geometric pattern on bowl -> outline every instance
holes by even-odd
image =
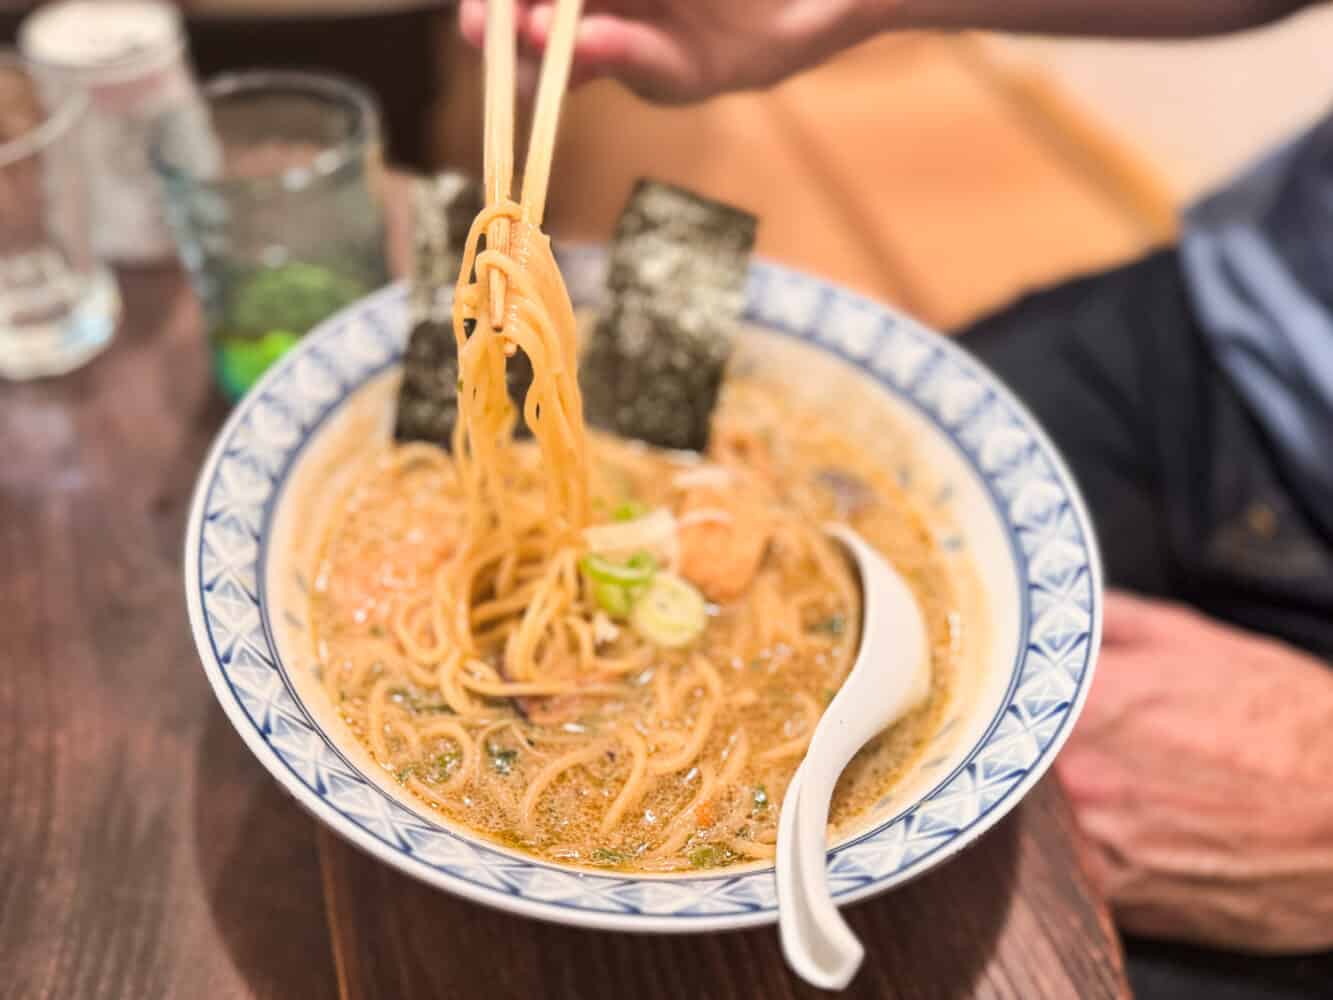
[[[352,766],[296,699],[275,647],[264,594],[266,529],[287,474],[320,425],[362,384],[401,358],[408,314],[405,288],[395,285],[357,303],[302,340],[239,405],[217,439],[197,485],[186,540],[185,581],[191,621],[205,670],[226,713],[257,757],[299,801],[344,837],[415,877],[484,903],[558,922],[625,930],[694,931],[768,923],[777,917],[772,868],[725,876],[654,879],[577,873],[499,851],[431,822],[405,808]],[[825,350],[856,366],[936,425],[956,446],[985,487],[1006,529],[1020,581],[1020,648],[1003,704],[964,761],[911,807],[832,852],[829,881],[839,903],[849,902],[906,881],[959,850],[999,819],[1044,772],[1075,719],[1087,693],[1100,634],[1100,568],[1087,515],[1060,460],[1026,411],[969,355],[895,310],[809,276],[760,260],[750,270],[746,319]],[[605,258],[595,248],[564,248],[560,261],[575,305],[594,304],[601,286]]]

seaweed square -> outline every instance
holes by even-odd
[[[745,286],[756,227],[756,217],[739,209],[666,184],[641,179],[619,220],[609,256],[606,300],[584,352],[580,375],[587,418],[595,425],[663,447],[703,450],[707,444],[710,422],[745,302]]]

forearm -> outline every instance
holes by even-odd
[[[1316,5],[1317,0],[1081,0],[870,0],[881,7],[884,30],[911,28],[986,29],[1047,34],[1132,37],[1188,37],[1225,33],[1269,23],[1305,7]]]

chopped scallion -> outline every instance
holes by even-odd
[[[451,749],[437,756],[434,763],[435,769],[431,776],[432,781],[439,782],[445,780],[449,773],[461,760],[461,753],[456,749]]]
[[[628,855],[624,852],[603,847],[596,847],[590,852],[589,859],[590,864],[601,867],[612,867],[624,864],[628,859]]]
[[[414,713],[436,714],[453,712],[452,707],[443,701],[426,700],[418,696],[406,687],[396,687],[389,690],[389,696],[394,702],[407,708]]]
[[[487,744],[487,750],[493,769],[501,775],[507,775],[511,773],[518,754],[517,750],[499,747],[494,744]]]
[[[657,645],[665,647],[679,647],[689,644],[702,633],[707,624],[707,606],[702,595],[692,584],[673,573],[665,572],[656,575],[646,593],[634,605],[631,615],[631,623],[641,635]]]
[[[691,850],[687,856],[692,866],[696,868],[708,868],[719,867],[730,863],[736,859],[737,855],[724,845],[712,844],[705,844]]]
[[[612,520],[619,522],[626,522],[635,520],[647,514],[649,508],[635,500],[627,500],[617,504],[612,513]]]
[[[823,633],[836,637],[842,635],[846,628],[846,621],[843,615],[835,614],[811,626],[809,631]]]
[[[656,560],[650,553],[640,551],[621,564],[596,554],[589,554],[580,559],[580,566],[590,582],[592,596],[597,605],[613,617],[622,618],[628,617],[637,599],[652,581],[657,568]]]
[[[586,574],[596,582],[614,584],[627,587],[648,584],[656,570],[656,560],[645,551],[635,554],[623,563],[618,563],[605,557],[594,554],[585,555],[580,561],[580,566]]]

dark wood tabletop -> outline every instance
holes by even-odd
[[[560,928],[507,916],[414,883],[322,830],[262,771],[215,703],[195,654],[186,618],[181,568],[183,530],[192,483],[226,408],[210,386],[199,315],[179,273],[166,268],[122,274],[127,319],[111,348],[84,370],[59,380],[0,386],[0,968],[0,996],[20,998],[292,997],[401,998],[779,998],[816,995],[785,970],[774,929],[685,937],[643,937]],[[869,959],[848,995],[882,997],[1110,998],[1127,995],[1119,947],[1108,914],[1079,869],[1074,830],[1057,786],[1048,778],[1012,815],[957,859],[907,887],[850,908],[850,922],[868,946]]]

